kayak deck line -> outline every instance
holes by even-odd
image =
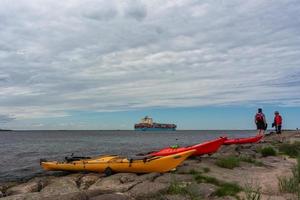
[[[237,138],[229,139],[224,142],[224,145],[236,144],[240,144],[255,143],[259,142],[264,136],[262,135],[257,135],[257,136],[245,138]]]
[[[193,155],[194,156],[198,156],[206,154],[211,154],[216,152],[227,139],[227,137],[220,137],[218,138],[213,140],[190,146],[173,148],[174,147],[168,147],[161,149],[162,150],[152,152],[149,154],[147,155],[154,156],[165,156],[174,154],[190,150],[194,149],[195,150],[196,150]]]

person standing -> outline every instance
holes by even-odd
[[[263,134],[267,127],[266,119],[264,113],[263,113],[261,108],[258,108],[258,111],[255,116],[255,123],[257,127],[258,132],[259,130],[258,134],[260,135]]]
[[[275,128],[277,134],[281,134],[282,122],[282,118],[278,111],[275,111],[274,114],[275,114],[273,126],[274,124]]]

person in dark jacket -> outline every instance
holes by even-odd
[[[257,127],[258,132],[259,130],[258,134],[260,135],[263,134],[266,129],[267,129],[267,125],[266,120],[264,113],[263,113],[261,108],[258,108],[258,112],[256,113],[255,118],[254,120]]]

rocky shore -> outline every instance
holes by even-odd
[[[287,131],[282,134],[285,141],[281,142],[279,137],[273,134],[265,137],[263,141],[257,144],[234,145],[224,146],[216,153],[210,156],[197,157],[188,159],[173,172],[161,174],[157,173],[141,174],[120,173],[107,177],[103,174],[91,173],[80,173],[70,174],[63,176],[50,176],[36,177],[26,182],[21,183],[17,182],[4,183],[0,183],[0,197],[4,200],[55,200],[57,199],[64,200],[131,200],[135,199],[182,200],[211,199],[209,200],[234,199],[279,200],[292,199],[298,199],[296,192],[289,189],[288,181],[294,176],[297,164],[298,148],[300,152],[300,133],[293,131]]]

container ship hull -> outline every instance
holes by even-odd
[[[146,127],[142,128],[135,128],[135,131],[176,131],[176,128],[151,128]]]

